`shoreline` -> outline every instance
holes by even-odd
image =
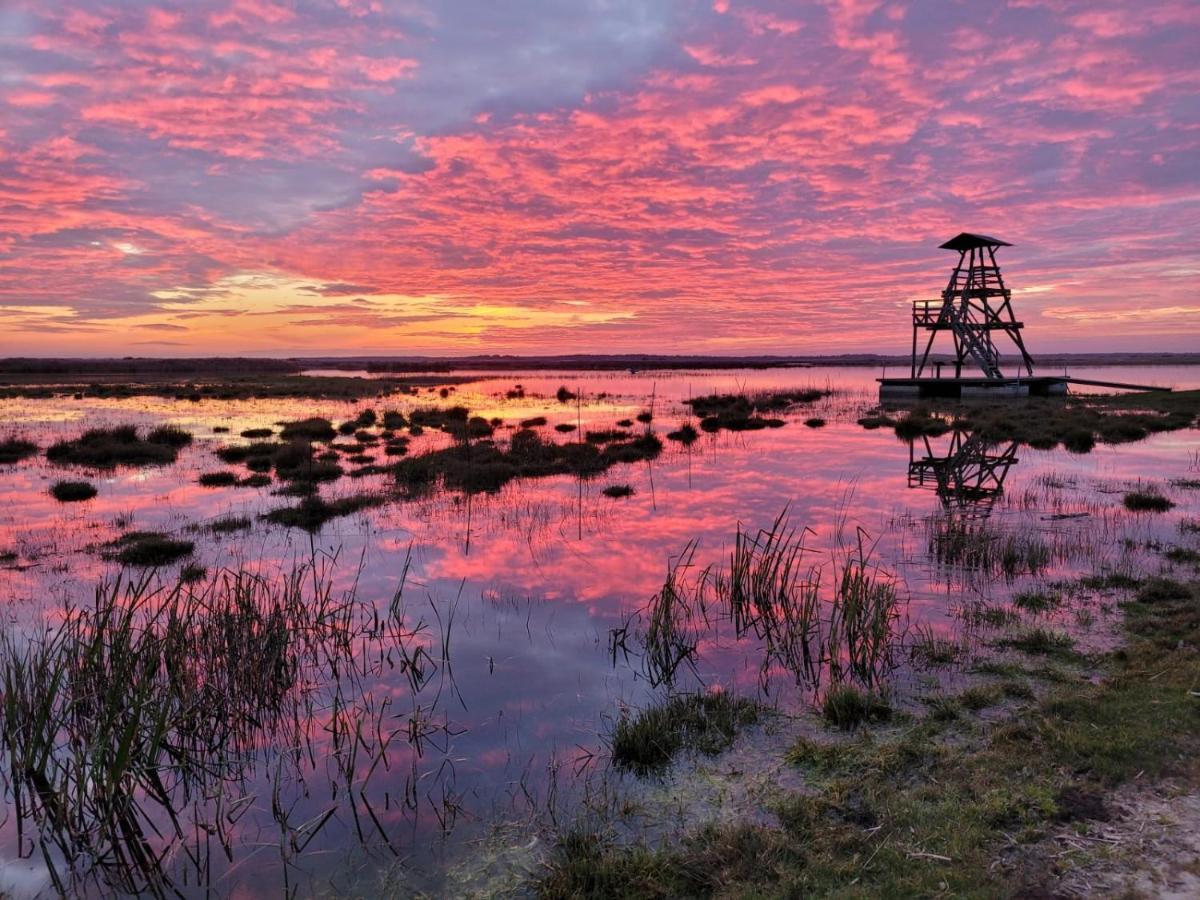
[[[0,382],[73,375],[104,376],[129,375],[154,376],[221,375],[292,375],[311,370],[359,371],[400,374],[487,371],[607,371],[763,369],[804,368],[864,368],[905,367],[911,362],[908,356],[878,354],[717,356],[682,354],[565,354],[526,356],[502,355],[476,355],[456,357],[407,356],[213,357],[166,358],[152,357],[98,358],[44,358],[16,357],[0,358]],[[1035,359],[1041,370],[1070,366],[1200,366],[1200,353],[1147,353],[1111,352],[1042,354]],[[1001,362],[1007,365],[1017,361],[1006,357]],[[948,358],[934,357],[946,363]]]

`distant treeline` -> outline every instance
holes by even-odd
[[[823,366],[884,367],[906,367],[911,363],[908,356],[872,354],[847,354],[831,356],[745,356],[741,357],[638,355],[574,355],[532,356],[486,355],[452,358],[420,357],[381,358],[377,357],[302,359],[305,368],[360,369],[381,373],[436,372],[483,370],[513,371],[528,370],[590,370],[743,369]],[[1200,353],[1060,353],[1036,355],[1036,364],[1043,369],[1071,366],[1126,365],[1200,365]],[[933,356],[933,360],[952,361],[949,356]],[[1015,364],[1016,358],[1002,358],[1004,364]]]
[[[117,359],[72,359],[14,358],[0,359],[0,375],[103,375],[148,374],[169,376],[263,374],[277,374],[298,373],[302,367],[297,361],[285,359],[233,358],[147,358],[128,357]]]
[[[0,359],[0,375],[56,376],[61,375],[96,375],[218,376],[295,374],[304,370],[320,369],[382,373],[438,373],[488,370],[507,371],[567,370],[600,371],[694,369],[758,369],[821,366],[888,367],[909,367],[910,357],[884,354],[716,356],[682,355],[624,354],[614,355],[568,354],[539,356],[479,355],[453,358],[417,356],[382,357],[378,356],[285,358],[186,358],[54,359],[20,358]],[[1035,364],[1042,374],[1068,366],[1174,365],[1200,365],[1200,353],[1111,353],[1035,354]],[[951,362],[948,356],[934,356],[935,361]],[[1003,365],[1015,364],[1014,358],[1003,358]]]

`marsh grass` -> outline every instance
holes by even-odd
[[[641,612],[647,623],[642,639],[644,673],[652,685],[672,684],[680,667],[686,664],[693,667],[700,632],[709,625],[703,591],[709,573],[706,568],[693,581],[691,573],[696,545],[690,542],[678,557],[668,563],[664,584]]]
[[[1061,594],[1048,590],[1032,589],[1015,593],[1012,599],[1013,606],[1022,611],[1034,614],[1043,614],[1058,608],[1064,602]]]
[[[298,528],[312,532],[318,531],[329,521],[384,504],[387,500],[386,495],[375,493],[362,493],[326,500],[316,494],[305,495],[296,506],[279,508],[264,514],[264,519],[275,524]]]
[[[173,538],[160,532],[143,531],[127,532],[109,546],[108,557],[128,566],[147,567],[155,567],[169,564],[194,552],[195,542]]]
[[[1126,509],[1137,512],[1165,512],[1174,507],[1175,503],[1154,489],[1139,490],[1125,493],[1123,500],[1123,504]]]
[[[1057,878],[1043,864],[1047,836],[1057,860],[1064,821],[1090,834],[1088,819],[1106,819],[1104,792],[1134,780],[1143,790],[1168,776],[1173,790],[1194,790],[1197,740],[1195,690],[1200,681],[1200,663],[1194,649],[1200,641],[1200,584],[1176,582],[1157,586],[1125,606],[1127,644],[1101,661],[1102,678],[1084,682],[1075,673],[1033,672],[1009,662],[988,669],[1006,680],[973,696],[937,700],[948,712],[930,715],[917,724],[869,730],[839,743],[800,739],[787,754],[787,761],[806,769],[804,792],[781,792],[773,802],[778,824],[768,825],[739,819],[692,830],[681,840],[659,848],[594,844],[565,868],[557,856],[547,867],[544,896],[587,896],[589,884],[603,883],[606,896],[1045,896],[1057,891]],[[964,703],[993,705],[1005,698],[1018,699],[1002,720],[985,728],[960,716]],[[1025,674],[1043,682],[1044,697],[1031,697]],[[996,865],[999,858],[1016,859],[1016,866]]]
[[[58,441],[45,450],[47,459],[56,464],[70,464],[105,469],[121,466],[154,465],[165,465],[175,462],[181,448],[190,444],[192,437],[186,432],[169,425],[153,428],[144,437],[140,436],[135,426],[127,425],[110,428],[90,429],[75,439]]]
[[[324,442],[335,440],[337,434],[330,420],[320,417],[311,417],[304,419],[291,421],[282,423],[280,437],[285,441],[298,440]]]
[[[60,502],[77,502],[89,500],[97,496],[98,490],[91,482],[76,480],[62,480],[54,483],[50,489],[51,495]]]
[[[650,431],[629,440],[612,440],[600,448],[595,443],[581,442],[559,443],[544,439],[533,429],[521,429],[514,433],[507,447],[500,446],[490,439],[461,441],[444,448],[405,458],[396,464],[393,471],[398,482],[409,493],[427,492],[440,483],[444,488],[468,493],[495,492],[515,479],[568,475],[584,478],[594,477],[621,463],[633,463],[655,459],[662,451],[662,441]]]
[[[633,487],[627,484],[613,484],[604,488],[601,493],[605,496],[611,498],[626,498],[634,495],[635,491]]]
[[[1014,533],[1010,530],[1000,529],[988,521],[951,513],[932,517],[927,522],[927,547],[932,558],[940,565],[978,571],[987,575],[1005,577],[1008,581],[1025,574],[1036,575],[1046,570],[1053,561],[1054,551],[1036,533]]]
[[[36,454],[39,448],[36,444],[22,437],[11,435],[0,441],[0,464],[9,465],[20,462]]]
[[[852,544],[840,547],[827,562],[807,562],[812,552],[803,543],[812,531],[791,526],[786,507],[769,526],[752,532],[738,524],[726,563],[693,571],[694,541],[669,566],[665,585],[636,617],[648,623],[641,636],[645,675],[655,684],[673,680],[681,664],[692,666],[701,635],[718,631],[728,621],[736,640],[752,637],[761,643],[760,677],[764,687],[781,668],[801,683],[817,684],[826,669],[835,679],[874,684],[894,666],[894,649],[903,606],[894,578],[871,559],[872,548],[861,528]],[[628,626],[617,630],[614,654],[629,632]],[[835,576],[829,583],[823,579],[827,569]]]
[[[1040,627],[1035,627],[1022,630],[1013,635],[1005,637],[998,641],[998,646],[1014,649],[1032,655],[1068,655],[1072,653],[1075,643],[1074,639],[1062,631]]]
[[[668,433],[666,437],[670,440],[678,442],[685,446],[689,446],[697,441],[700,435],[696,428],[691,423],[685,422],[680,425],[677,429]]]
[[[225,471],[215,471],[202,473],[197,480],[198,484],[204,487],[219,487],[236,485],[239,480],[238,474],[233,471],[223,470]]]
[[[841,730],[850,731],[870,722],[884,722],[892,717],[892,707],[883,696],[851,685],[836,685],[827,691],[821,703],[821,715],[829,724]]]
[[[633,716],[625,713],[616,723],[612,737],[612,761],[617,767],[631,770],[640,775],[662,771],[683,748],[690,748],[707,755],[719,753],[729,746],[740,729],[755,724],[764,712],[760,705],[748,699],[734,697],[723,691],[673,696],[664,702],[650,706]]]
[[[969,653],[969,647],[958,641],[938,634],[931,625],[918,625],[909,630],[909,657],[916,665],[926,668],[935,668],[951,666],[965,659]]]
[[[699,419],[701,429],[710,432],[725,430],[734,431],[746,431],[780,427],[785,424],[783,420],[771,417],[763,417],[762,413],[786,410],[798,404],[808,404],[828,395],[828,391],[816,389],[801,389],[789,391],[762,392],[753,394],[717,394],[691,398],[684,401]]]
[[[185,569],[186,580],[161,585],[153,575],[119,576],[98,586],[92,602],[66,606],[41,633],[0,633],[0,777],[4,777],[24,854],[37,853],[48,867],[55,891],[63,895],[120,894],[174,896],[210,882],[216,860],[229,861],[241,839],[239,823],[255,778],[265,775],[267,800],[260,809],[277,831],[285,865],[305,850],[337,810],[354,823],[359,840],[387,839],[365,791],[372,772],[387,766],[388,749],[403,741],[418,752],[441,728],[434,714],[438,698],[455,694],[448,657],[455,610],[429,601],[438,632],[414,616],[404,592],[407,563],[390,607],[380,609],[332,588],[335,559],[315,560],[272,575],[227,569],[205,579],[197,569]],[[294,815],[318,778],[332,791],[315,819]],[[366,681],[385,670],[404,687],[381,700],[365,690]],[[411,814],[420,774],[414,766],[396,808]],[[412,712],[396,707],[408,689]],[[281,741],[285,753],[268,749]]]

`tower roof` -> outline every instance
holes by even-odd
[[[938,248],[962,251],[984,247],[1012,246],[1009,243],[990,236],[968,233],[963,232],[943,244]]]

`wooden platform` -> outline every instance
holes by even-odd
[[[1068,385],[1071,379],[1067,376],[1039,376],[1003,379],[992,379],[981,377],[942,378],[878,378],[881,399],[915,399],[936,397],[951,398],[993,398],[1039,396],[1060,396],[1068,393]]]

